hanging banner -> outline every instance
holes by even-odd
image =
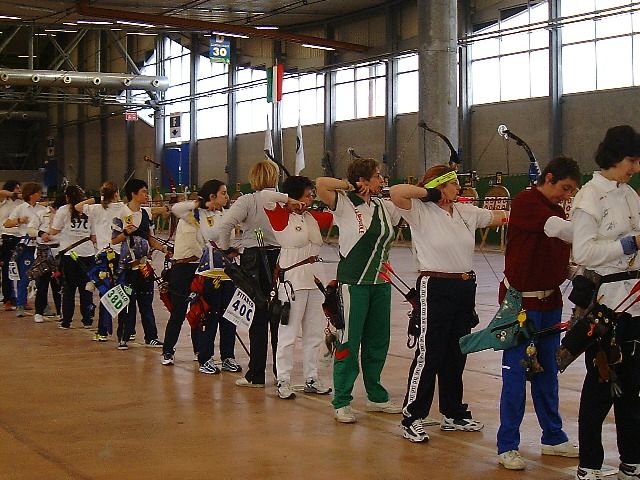
[[[181,138],[181,112],[175,112],[170,114],[170,139],[176,139]]]
[[[224,40],[226,39],[222,36],[211,37],[210,41],[209,58],[212,63],[223,63],[230,64],[230,51],[231,49],[229,40]]]

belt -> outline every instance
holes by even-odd
[[[421,271],[420,274],[422,276],[426,276],[436,278],[452,279],[468,281],[469,280],[476,280],[476,275],[474,271],[459,273],[449,273],[443,272],[425,271]]]
[[[199,257],[195,256],[191,256],[183,259],[175,259],[172,261],[176,264],[180,264],[193,263],[200,261]]]
[[[536,298],[540,300],[544,299],[552,295],[555,291],[555,289],[550,290],[530,291],[524,292],[520,292],[523,298]],[[507,289],[511,286],[505,276],[503,280],[504,285]]]

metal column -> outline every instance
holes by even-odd
[[[554,23],[550,23],[549,36],[549,89],[550,111],[550,158],[560,154],[563,150],[562,140],[563,136],[562,107],[561,109],[562,87],[562,77],[561,59],[562,52],[561,31],[552,20],[560,17],[560,0],[550,0],[548,4],[549,8],[549,19]]]

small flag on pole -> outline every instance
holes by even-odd
[[[267,115],[267,128],[265,132],[264,151],[266,157],[270,160],[274,161],[273,149],[273,145],[271,129],[269,122],[269,118]]]
[[[278,102],[282,100],[282,90],[284,70],[284,64],[275,64],[273,67],[267,68],[267,102],[272,103]]]
[[[302,132],[300,121],[298,123],[296,139],[296,146],[295,169],[295,175],[299,175],[301,170],[305,168],[304,152]]]

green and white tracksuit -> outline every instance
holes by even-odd
[[[386,402],[389,398],[388,391],[379,383],[389,347],[390,331],[391,285],[378,278],[383,262],[387,261],[390,247],[394,238],[393,225],[398,223],[400,216],[396,208],[390,202],[372,197],[368,205],[355,194],[338,194],[334,218],[340,232],[340,260],[337,272],[337,279],[340,283],[345,317],[345,328],[341,342],[336,351],[334,365],[334,383],[335,395],[332,403],[336,409],[350,404],[353,398],[351,394],[356,379],[359,373],[358,357],[361,349],[361,362],[365,387],[369,401]]]

